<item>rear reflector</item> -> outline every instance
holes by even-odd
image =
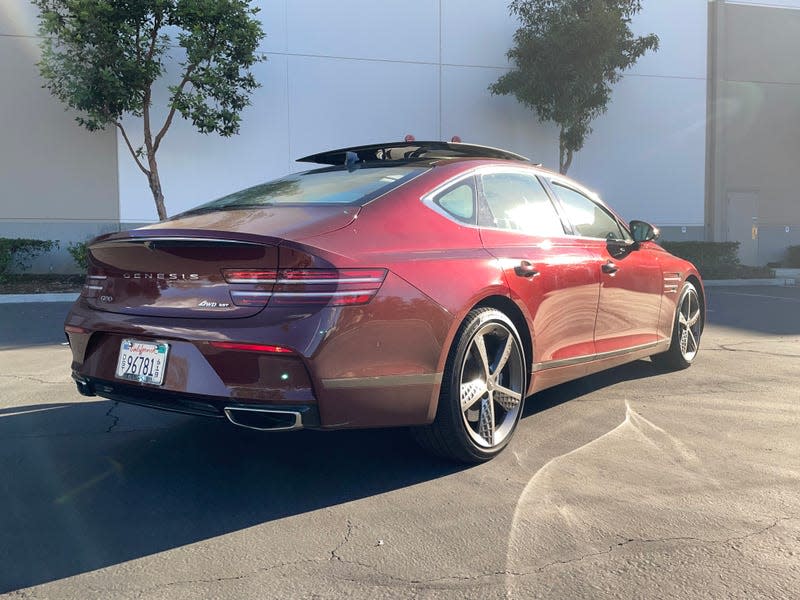
[[[83,334],[89,333],[89,330],[78,326],[66,325],[64,329],[66,333]]]
[[[211,346],[221,349],[234,350],[280,354],[294,354],[293,350],[284,347],[273,345],[266,345],[245,343],[227,342],[213,341],[215,342],[210,342]]]

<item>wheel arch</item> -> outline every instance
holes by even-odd
[[[698,293],[698,297],[701,304],[702,323],[701,328],[701,332],[703,331],[706,323],[706,301],[704,289],[699,277],[694,274],[690,274],[686,279],[686,282],[690,283],[694,286]]]
[[[523,350],[525,354],[525,360],[527,385],[530,385],[532,375],[533,353],[533,343],[531,333],[523,312],[514,301],[506,296],[492,295],[481,300],[466,313],[468,314],[472,309],[486,307],[493,308],[505,314],[512,322],[516,328],[523,346]]]

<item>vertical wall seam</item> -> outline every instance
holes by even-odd
[[[438,139],[443,141],[443,80],[442,82],[443,74],[443,9],[442,4],[443,0],[439,0],[439,40],[438,73],[438,97],[439,110],[438,129]]]

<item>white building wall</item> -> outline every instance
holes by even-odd
[[[196,134],[188,123],[176,121],[158,155],[170,215],[214,197],[301,167],[294,159],[326,148],[398,139],[411,132],[419,139],[447,139],[456,134],[466,141],[504,147],[556,168],[558,163],[557,130],[552,124],[539,124],[534,114],[509,97],[492,97],[486,88],[510,67],[505,56],[517,24],[509,15],[506,0],[407,0],[399,4],[364,0],[262,0],[262,16],[268,36],[261,47],[269,59],[256,68],[262,85],[244,116],[241,135],[228,139]],[[703,226],[704,209],[707,11],[703,0],[645,0],[644,9],[635,22],[636,31],[659,33],[662,50],[644,58],[617,88],[608,114],[595,121],[595,132],[575,159],[571,174],[602,194],[627,217],[645,218],[664,225]],[[156,219],[148,186],[119,141],[120,218],[130,223]]]
[[[655,32],[660,38],[660,50],[642,57],[617,86],[607,113],[593,123],[594,133],[589,137],[583,150],[576,155],[570,174],[594,188],[628,219],[639,218],[664,226],[702,227],[704,223],[705,149],[707,99],[707,46],[708,14],[707,3],[700,0],[645,0],[642,11],[633,22],[634,32],[641,35]]]

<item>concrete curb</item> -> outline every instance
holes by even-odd
[[[79,297],[79,293],[44,293],[40,294],[0,294],[0,304],[25,303],[31,302],[36,303],[65,302],[73,302]]]
[[[704,287],[721,287],[776,286],[784,287],[797,285],[797,280],[794,278],[775,278],[773,279],[745,279],[723,280],[703,280]]]

